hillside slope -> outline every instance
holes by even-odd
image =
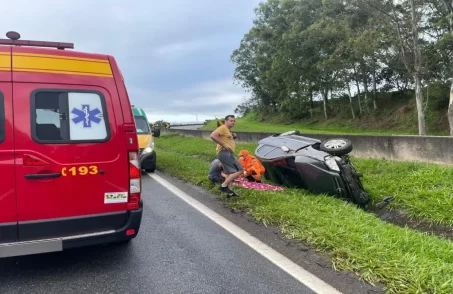
[[[234,131],[259,132],[283,132],[296,129],[304,133],[326,133],[349,134],[380,134],[417,135],[418,131],[416,105],[412,90],[404,92],[380,93],[377,100],[378,110],[369,107],[367,113],[359,114],[357,98],[353,98],[356,119],[352,119],[351,110],[349,104],[349,98],[345,97],[329,100],[329,119],[325,118],[322,109],[322,102],[315,102],[312,116],[291,119],[278,114],[267,111],[252,110],[238,119]],[[448,99],[448,87],[430,89],[429,97],[424,92],[427,103],[426,112],[426,126],[428,135],[444,136],[449,134],[449,128],[447,115]],[[210,130],[216,128],[216,120],[211,120],[201,129]]]

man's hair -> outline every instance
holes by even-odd
[[[229,120],[231,118],[235,118],[235,116],[233,115],[227,115],[225,118],[225,122]]]

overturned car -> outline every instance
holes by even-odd
[[[295,188],[302,188],[316,194],[325,194],[345,199],[361,206],[366,205],[370,200],[369,194],[364,189],[361,182],[362,175],[357,172],[348,155],[353,149],[352,143],[346,139],[332,139],[324,141],[312,138],[301,136],[299,131],[291,131],[284,133],[274,135],[260,140],[255,152],[255,155],[262,163],[266,167],[265,178],[280,185]]]

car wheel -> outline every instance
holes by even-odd
[[[320,148],[321,150],[333,155],[337,156],[341,156],[350,153],[353,149],[353,147],[351,141],[347,139],[337,138],[339,139],[331,139],[324,141],[320,144]]]
[[[145,169],[146,172],[149,173],[154,173],[156,168],[156,165],[155,164],[150,168]]]

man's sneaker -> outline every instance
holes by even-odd
[[[221,185],[220,190],[225,193],[226,193],[228,197],[238,196],[240,195],[238,195],[227,187],[222,187]]]
[[[235,191],[230,190],[227,195],[229,197],[239,197],[239,195],[234,192]]]

